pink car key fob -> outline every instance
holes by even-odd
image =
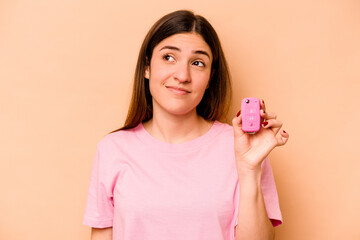
[[[242,130],[247,133],[252,134],[254,134],[260,130],[261,119],[260,112],[260,100],[257,98],[249,97],[251,98],[244,98],[241,102],[242,125]]]

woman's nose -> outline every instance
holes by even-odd
[[[190,82],[191,80],[189,65],[184,63],[179,63],[174,74],[174,78],[181,82]]]

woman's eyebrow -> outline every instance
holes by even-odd
[[[161,48],[160,51],[164,49],[176,50],[177,51],[181,52],[181,51],[178,47],[172,46],[165,46]],[[211,59],[209,54],[205,51],[201,50],[196,50],[192,52],[196,54],[201,54],[205,55],[210,59]]]

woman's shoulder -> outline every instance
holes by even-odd
[[[137,133],[139,130],[139,126],[130,129],[118,130],[114,132],[109,133],[101,138],[98,143],[97,142],[98,147],[115,146],[122,146],[134,141],[137,137]]]
[[[218,130],[219,133],[227,133],[231,132],[232,134],[233,130],[233,127],[229,124],[225,122],[223,122],[216,120],[214,123],[213,127],[217,130]]]
[[[234,137],[233,131],[233,127],[229,124],[225,122],[215,121],[212,128],[213,133],[213,137],[215,138],[217,142],[226,140],[227,141],[233,141],[233,135]]]

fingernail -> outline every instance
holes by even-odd
[[[264,127],[268,125],[268,122],[263,122],[263,124],[262,124]]]
[[[236,117],[237,117],[241,114],[241,110],[237,113]]]

